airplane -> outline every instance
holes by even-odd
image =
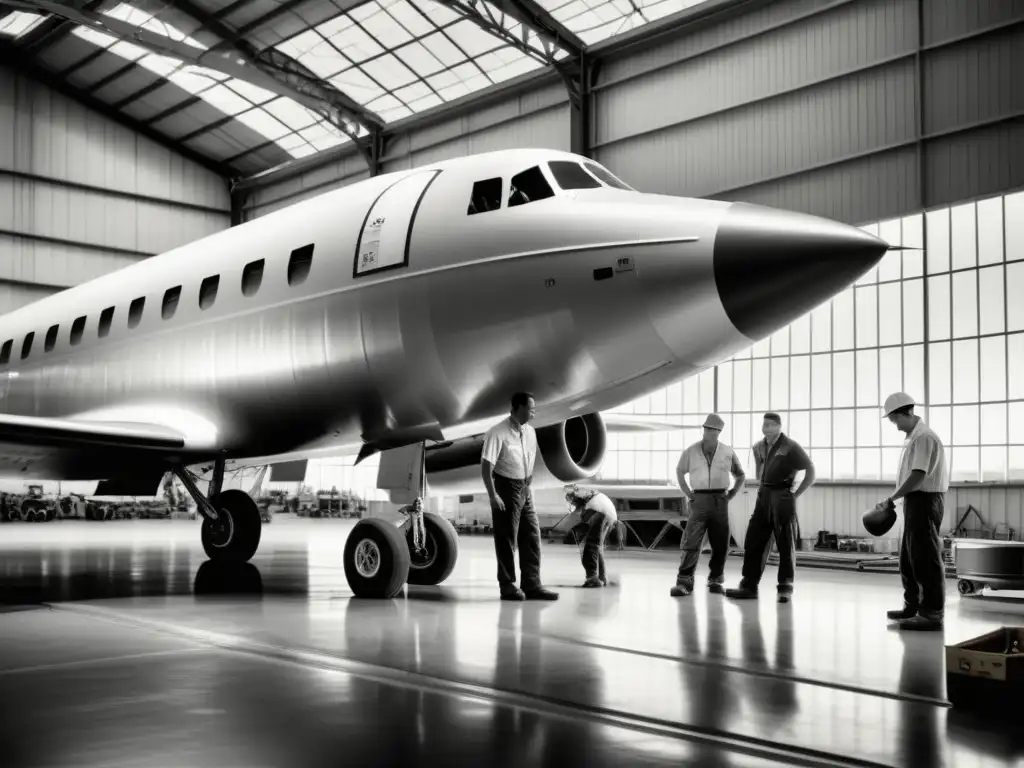
[[[243,490],[222,489],[225,467],[287,462],[324,455],[381,453],[381,475],[390,457],[418,448],[430,494],[482,487],[479,470],[483,431],[509,413],[509,396],[518,389],[534,393],[539,451],[534,488],[592,479],[601,467],[609,429],[651,429],[642,419],[603,414],[610,409],[714,366],[848,288],[879,261],[891,246],[858,228],[813,216],[747,204],[639,192],[588,157],[550,149],[510,149],[452,159],[371,177],[220,232],[53,295],[0,317],[0,477],[99,481],[97,495],[155,495],[167,471],[180,479],[202,514],[201,541],[211,561],[246,562],[257,552],[262,524],[255,502]],[[458,548],[447,520],[428,514],[428,538],[438,544],[429,563],[411,563],[407,537],[394,524],[374,518],[361,519],[347,538],[343,563],[355,595],[388,599],[409,583],[440,583],[453,569]],[[212,467],[207,492],[201,492],[190,467]]]

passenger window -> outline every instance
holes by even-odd
[[[175,314],[180,298],[182,287],[180,285],[167,290],[164,295],[162,305],[162,320],[170,320]]]
[[[111,328],[115,310],[115,307],[111,306],[103,310],[101,314],[98,326],[98,338],[105,338],[109,333]]]
[[[219,275],[215,275],[205,278],[201,283],[199,295],[199,306],[201,310],[205,310],[212,306],[215,301],[219,286]]]
[[[623,182],[606,169],[594,163],[584,163],[584,167],[591,173],[607,185],[616,188],[629,191],[637,191]]]
[[[564,190],[598,188],[602,185],[594,177],[587,173],[579,163],[571,161],[550,161],[548,164],[558,185]]]
[[[255,295],[261,285],[264,266],[264,258],[247,264],[243,269],[241,290],[244,296],[249,297]]]
[[[70,334],[70,344],[75,345],[79,344],[83,336],[87,318],[87,316],[79,316],[73,323]]]
[[[310,271],[314,248],[314,244],[308,244],[292,251],[290,258],[287,277],[289,286],[298,285],[305,281]]]
[[[143,314],[145,302],[145,297],[139,297],[131,302],[129,309],[128,324],[128,328],[132,329],[136,327],[140,324]]]
[[[9,363],[13,345],[13,339],[12,339],[5,342],[0,350],[0,364],[5,364]]]
[[[526,204],[554,196],[554,192],[541,170],[537,165],[512,177],[511,186],[508,202],[509,207]]]
[[[476,182],[473,187],[471,198],[466,215],[471,215],[501,209],[503,182],[501,176]]]
[[[24,340],[22,349],[21,354],[21,359],[27,358],[30,354],[34,338],[34,332],[29,332],[26,336]]]
[[[54,349],[57,339],[59,329],[59,325],[55,324],[48,329],[44,342],[44,352],[49,352]]]

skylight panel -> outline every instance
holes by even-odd
[[[438,91],[441,98],[445,101],[451,101],[466,95],[470,94],[470,87],[461,81],[453,85]]]
[[[283,141],[279,141],[289,133],[290,129],[263,109],[253,109],[235,116],[235,118],[271,141],[275,141],[287,150]]]
[[[490,77],[495,83],[502,82],[515,77],[537,69],[545,65],[530,57],[521,54],[518,58],[488,73]]]
[[[386,4],[387,12],[414,36],[418,38],[430,33],[435,29],[434,24],[406,0],[400,0]]]
[[[372,0],[353,9],[347,14],[358,22],[367,33],[375,39],[385,41],[390,49],[405,43],[412,39],[412,35],[385,11],[376,0]]]
[[[74,35],[103,49],[107,49],[117,42],[117,39],[105,33],[89,28],[78,26],[71,31]]]
[[[495,49],[503,43],[495,37],[485,32],[473,23],[467,20],[463,20],[444,31],[468,56],[472,58]]]
[[[407,104],[428,95],[432,93],[429,87],[424,82],[418,81],[394,92],[394,97]]]
[[[444,69],[444,65],[420,43],[414,42],[396,50],[394,54],[419,76],[424,77]]]
[[[361,104],[366,104],[383,94],[384,90],[364,73],[355,67],[329,79],[331,84]]]
[[[394,109],[381,111],[379,114],[387,122],[393,122],[409,116],[413,114],[411,110],[404,105],[400,105]]]
[[[380,55],[385,49],[381,46],[360,28],[354,25],[328,37],[330,42],[343,54],[353,62],[360,63],[374,56]]]
[[[409,3],[423,13],[435,25],[439,27],[444,27],[456,21],[462,17],[439,2],[433,2],[430,0],[408,0]]]
[[[71,33],[126,60],[131,61],[204,100],[225,115],[233,117],[270,141],[274,141],[295,158],[313,154],[320,147],[333,146],[346,140],[339,132],[320,134],[313,145],[294,134],[295,130],[307,128],[317,122],[317,118],[294,100],[279,96],[263,88],[231,77],[221,72],[190,64],[171,57],[149,53],[139,46],[87,27],[76,26]],[[113,17],[201,49],[206,47],[158,19],[127,4],[122,4],[105,13]],[[251,106],[264,104],[268,111]],[[360,129],[360,135],[365,135],[365,129]],[[341,28],[336,22],[334,28]],[[335,53],[335,60],[341,58]]]
[[[418,113],[442,104],[444,103],[440,97],[432,93],[422,98],[408,103],[409,107],[414,113]]]
[[[323,121],[300,131],[299,135],[319,151],[336,146],[345,140],[338,136],[336,132],[328,128]]]
[[[316,32],[304,33],[286,44],[275,46],[280,50],[310,69],[313,73],[322,78],[328,78],[351,66],[351,62],[344,56],[329,42]]]
[[[443,32],[437,32],[423,39],[422,43],[428,50],[433,55],[447,67],[452,67],[458,65],[466,60],[466,56]]]
[[[190,67],[183,67],[168,75],[168,80],[174,83],[195,96],[210,88],[216,84],[218,80],[206,76],[204,72],[198,68]]]
[[[29,32],[37,26],[45,17],[39,14],[31,13],[20,11],[14,11],[0,21],[0,34],[14,38],[19,37]]]
[[[292,100],[281,97],[266,104],[263,108],[294,130],[298,130],[314,123],[316,119],[310,112]]]
[[[394,90],[415,81],[418,76],[393,56],[389,54],[369,61],[361,65],[360,69],[387,90]]]
[[[445,70],[424,79],[434,90],[439,91],[444,88],[448,87],[460,81],[458,76],[451,70]]]
[[[109,52],[113,53],[129,61],[134,61],[146,55],[146,50],[128,42],[120,41],[116,41],[108,48]]]
[[[224,85],[217,84],[210,88],[202,94],[203,99],[228,115],[236,115],[251,108],[251,104],[246,100]]]
[[[246,99],[253,104],[259,105],[271,100],[277,96],[277,94],[242,80],[232,78],[225,84],[232,90]]]

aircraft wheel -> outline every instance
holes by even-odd
[[[367,518],[356,524],[346,541],[343,559],[346,578],[356,597],[365,598],[390,599],[400,593],[408,578],[410,567],[410,554],[402,531],[391,523],[375,518]]]
[[[410,565],[407,583],[418,585],[436,585],[442,583],[453,572],[458,556],[458,535],[451,523],[441,516],[434,513],[424,513],[425,548],[422,554],[413,551],[413,533],[411,521],[402,526],[410,553]]]
[[[204,549],[208,557],[213,561],[239,563],[248,561],[257,551],[261,535],[261,521],[258,507],[247,493],[236,489],[229,489],[210,500],[220,515],[216,521],[210,521],[204,517],[201,530],[201,537]]]
[[[969,580],[964,579],[960,579],[957,584],[958,592],[962,595],[967,595],[975,593],[976,589],[975,583]]]

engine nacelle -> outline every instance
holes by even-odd
[[[594,413],[571,418],[564,422],[537,429],[538,455],[535,463],[532,487],[536,489],[555,487],[592,478],[601,467],[606,452],[607,431],[600,413]],[[481,493],[484,489],[480,465],[483,446],[483,435],[473,438],[459,441],[449,446],[429,449],[425,457],[428,491],[431,495],[451,495]]]

